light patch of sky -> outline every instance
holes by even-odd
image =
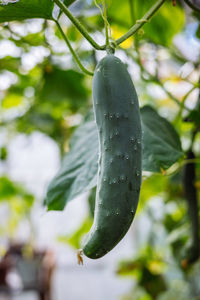
[[[154,98],[158,99],[162,99],[166,98],[166,94],[161,87],[153,83],[149,83],[147,86],[147,94]]]
[[[131,59],[129,59],[127,60],[128,70],[131,76],[134,83],[139,81],[140,79],[140,69],[138,65]],[[137,91],[137,86],[135,86],[135,87]]]
[[[6,57],[6,56],[19,57],[21,55],[21,51],[20,48],[19,48],[12,42],[8,40],[4,40],[0,41],[0,59]]]
[[[11,121],[16,118],[24,115],[27,110],[30,106],[30,101],[27,101],[24,97],[21,104],[15,107],[13,107],[9,109],[2,110],[0,117],[0,120],[3,122],[7,122]]]
[[[53,64],[58,65],[62,68],[65,69],[71,69],[69,68],[77,69],[79,71],[81,70],[76,66],[78,65],[73,65],[71,55],[69,52],[67,55],[57,56],[59,55],[54,55],[52,56],[52,60]]]
[[[187,62],[179,69],[179,73],[178,71],[180,77],[183,78],[185,78],[189,76],[194,69],[194,67],[193,63],[189,62]]]
[[[23,53],[22,58],[22,65],[23,67],[26,71],[30,70],[35,67],[38,63],[42,63],[44,59],[45,56],[46,58],[49,54],[51,52],[46,48],[42,46],[37,46],[39,47],[31,47],[30,51],[27,53]]]
[[[39,19],[34,19],[32,20],[28,20],[23,23],[18,22],[14,22],[9,24],[10,27],[13,32],[21,36],[25,36],[30,33],[31,34],[39,32],[42,30],[42,26],[44,22],[43,20]]]
[[[33,87],[30,86],[26,88],[25,87],[24,94],[27,98],[32,98],[33,97],[35,93],[35,89]]]
[[[109,268],[104,262],[104,266],[98,262],[102,259],[93,261],[93,264],[88,264],[88,261],[85,261],[84,267],[77,266],[75,259],[71,260],[71,264],[67,266],[66,270],[60,269],[56,276],[55,287],[54,291],[55,295],[54,299],[60,300],[65,299],[79,299],[86,300],[91,299],[98,300],[107,299],[111,300],[122,299],[130,299],[129,295],[133,289],[134,281],[132,277],[116,277],[114,268],[109,265]]]
[[[41,32],[44,22],[44,20],[40,19],[30,19],[32,20],[28,20],[26,23],[26,26],[29,33],[34,33]]]
[[[168,51],[166,49],[162,48],[161,48],[157,50],[157,56],[159,60],[165,60],[170,59],[170,55]]]
[[[192,84],[184,81],[179,81],[178,85],[177,82],[170,81],[166,81],[164,84],[164,86],[167,90],[173,94],[174,94],[174,91],[176,95],[180,98],[184,97],[184,96],[193,86]]]
[[[199,96],[199,89],[196,88],[195,90],[191,92],[186,101],[185,104],[189,109],[192,109],[196,106],[197,100]]]
[[[80,124],[83,119],[83,116],[80,114],[76,114],[71,116],[66,116],[65,119],[68,125],[68,126],[72,127],[70,126],[76,126]]]
[[[45,135],[39,132],[35,132],[29,136],[21,134],[17,136],[13,139],[9,145],[9,155],[7,169],[8,174],[15,180],[20,182],[24,182],[27,187],[39,197],[43,197],[46,186],[49,181],[54,175],[59,166],[60,162],[59,156],[59,152],[58,148],[56,144],[52,139]]]
[[[0,0],[0,5],[8,5],[10,3],[15,3],[19,1],[20,0]]]
[[[66,49],[67,51],[68,49],[64,41],[55,36],[55,33],[53,27],[50,26],[46,29],[45,33],[48,40],[48,42],[51,46],[53,51],[57,52],[58,53],[66,53]]]
[[[2,91],[7,89],[13,84],[17,83],[18,79],[17,75],[15,75],[15,74],[8,71],[5,71],[0,74],[0,90]]]
[[[47,212],[40,209],[35,211],[33,222],[36,229],[38,233],[37,240],[40,246],[51,245],[53,241],[56,243],[58,236],[63,236],[71,234],[75,230],[79,228],[84,219],[87,215],[88,209],[87,211],[86,199],[87,195],[85,194],[78,197],[71,202],[67,204],[66,208],[62,211],[51,211]]]
[[[11,30],[18,35],[22,36],[22,37],[27,35],[28,31],[27,33],[27,28],[25,24],[25,23],[16,22],[12,23],[12,21],[9,25]]]
[[[200,54],[200,43],[198,39],[197,39],[195,35],[198,26],[198,22],[194,22],[187,25],[186,31],[175,36],[174,41],[173,41],[175,46],[180,50],[187,59],[192,61],[195,62],[198,60],[199,60]]]

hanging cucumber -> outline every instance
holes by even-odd
[[[95,259],[99,258],[103,256],[117,245],[127,232],[133,220],[137,207],[139,197],[141,182],[141,125],[139,108],[137,95],[130,76],[124,64],[116,57],[112,54],[109,54],[99,62],[96,68],[93,80],[93,101],[95,117],[98,129],[99,141],[99,166],[95,210],[94,223],[83,244],[83,253],[90,258]]]

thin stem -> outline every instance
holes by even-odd
[[[134,11],[133,2],[132,0],[129,0],[130,11],[131,19],[132,23],[136,22],[135,21]]]
[[[130,13],[131,19],[131,24],[134,24],[136,21],[135,12],[133,0],[129,0]],[[135,36],[134,42],[133,42],[135,46],[136,49],[138,45],[138,38],[139,37]]]
[[[184,0],[187,5],[192,9],[198,12],[200,12],[200,8],[196,7],[193,3],[190,2],[190,0]]]
[[[160,86],[163,90],[169,97],[171,99],[180,107],[181,104],[179,100],[165,88],[163,83],[160,81],[158,77],[155,77],[145,69],[144,68],[141,64],[140,67],[142,72],[140,73],[143,75],[141,75],[143,80],[146,81],[150,81]],[[149,80],[144,78],[143,74],[142,73],[145,71],[150,77],[150,79]],[[190,109],[184,106],[184,110],[185,109],[190,112]]]
[[[93,76],[93,72],[90,71],[85,68],[82,64],[72,47],[68,39],[62,29],[58,21],[56,19],[55,22],[60,32],[68,47],[73,57],[81,70],[88,75]]]
[[[197,164],[200,163],[200,159],[194,158],[196,159],[188,159],[186,158],[181,161],[182,162],[177,162],[171,166],[171,167],[166,170],[164,170],[163,175],[168,176],[174,175],[178,173],[186,164],[191,163]]]
[[[162,82],[158,81],[154,81],[154,83],[158,84],[164,91],[174,102],[180,106],[181,106],[181,102],[173,95],[165,88]],[[185,106],[183,106],[185,110],[187,110],[189,113],[191,110]]]
[[[192,91],[196,89],[196,86],[193,86],[184,96],[182,100],[180,105],[180,109],[178,113],[178,117],[182,116],[183,109],[185,108],[185,102],[190,94],[191,94]]]
[[[163,4],[166,0],[158,0],[150,9],[143,17],[143,18],[137,21],[136,20],[136,24],[130,28],[130,30],[118,39],[116,40],[116,44],[118,45],[125,41],[127,39],[139,30],[144,24],[148,22],[151,18]]]
[[[103,7],[104,17],[105,30],[106,36],[106,46],[109,46],[109,41],[108,26],[107,14],[105,0],[102,0]]]
[[[71,13],[68,9],[66,5],[59,0],[53,0],[64,13],[71,21],[80,32],[88,41],[95,49],[100,50],[104,50],[106,49],[106,45],[101,46],[95,42],[93,38],[91,37],[87,31],[83,26]]]
[[[179,100],[173,95],[165,88],[163,83],[160,80],[158,76],[156,76],[152,75],[149,71],[145,69],[141,62],[140,57],[140,53],[138,47],[136,47],[137,52],[138,56],[138,58],[133,57],[132,53],[130,51],[126,51],[127,55],[134,59],[137,62],[140,69],[141,77],[144,81],[149,82],[155,83],[156,84],[160,86],[163,90],[169,97],[171,99],[180,107],[181,104]],[[144,73],[146,73],[149,77],[149,79],[147,79],[144,77]],[[190,112],[191,110],[188,108],[184,106],[183,107],[184,109]]]
[[[191,225],[192,242],[192,246],[188,254],[188,255],[187,259],[189,263],[193,263],[194,262],[198,259],[200,255],[199,251],[200,249],[199,245],[200,247],[199,241],[200,243],[199,232],[199,227],[198,206],[198,200],[197,189],[195,186],[195,182],[197,178],[196,173],[195,167],[195,163],[190,162],[185,165],[183,172],[183,183],[185,198],[187,202],[188,210],[188,214],[190,219]],[[196,158],[194,153],[191,149],[187,154],[187,159],[194,159]]]

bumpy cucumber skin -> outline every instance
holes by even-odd
[[[98,130],[100,148],[98,181],[97,188],[94,223],[83,244],[83,253],[90,258],[95,259],[99,258],[103,256],[115,247],[124,236],[128,230],[133,220],[137,208],[139,197],[141,182],[141,124],[138,100],[136,92],[130,76],[125,66],[120,59],[111,54],[109,54],[100,61],[96,68],[93,80],[93,100],[94,112]]]

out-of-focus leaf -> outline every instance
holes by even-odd
[[[170,300],[174,299],[183,300],[189,300],[187,299],[194,300],[198,300],[198,297],[195,296],[189,284],[186,280],[176,280],[174,279],[171,283],[169,287],[166,291],[159,295],[158,300]]]
[[[195,109],[191,111],[185,119],[186,122],[192,122],[196,123],[197,126],[200,126],[200,110]]]
[[[19,74],[19,70],[21,59],[22,58],[16,58],[9,56],[8,56],[4,57],[4,58],[0,60],[0,70],[4,70],[8,71]]]
[[[13,186],[13,183],[6,177],[1,177],[0,180],[0,197],[1,201],[11,197],[17,193],[18,191],[18,190],[14,184]]]
[[[0,160],[5,161],[7,159],[8,153],[7,147],[4,146],[0,148]]]
[[[34,46],[32,47],[41,46],[46,46],[45,43],[44,35],[44,31],[39,32],[41,33],[29,33],[28,35],[24,36],[19,39],[19,36],[18,39],[11,37],[10,36],[10,40],[14,42],[16,46],[21,47],[25,47],[23,48],[28,49],[28,46]]]
[[[76,249],[80,249],[81,245],[81,240],[84,235],[88,232],[92,225],[92,219],[88,218],[86,218],[77,230],[71,234],[66,236],[60,236],[58,237],[58,241],[69,244],[71,246]]]
[[[49,185],[45,202],[49,210],[62,210],[65,206],[66,203],[85,191],[90,189],[96,185],[97,175],[98,145],[98,138],[97,129],[94,121],[89,120],[76,130],[71,141],[70,152],[65,157],[63,161],[59,172]],[[167,169],[181,157],[182,152],[179,138],[172,125],[166,120],[158,115],[154,109],[148,106],[146,106],[141,109],[141,113],[143,133],[143,170],[155,172],[160,172],[160,168]]]
[[[152,18],[143,28],[144,34],[143,38],[149,39],[155,43],[165,45],[165,46],[170,45],[173,38],[176,33],[180,32],[184,25],[184,11],[182,7],[177,4],[176,6],[172,6],[171,1],[166,2]],[[133,25],[132,23],[130,11],[129,1],[116,0],[111,2],[111,5],[108,10],[108,14],[111,20],[111,25],[114,24],[122,27],[129,28]],[[135,22],[143,17],[144,15],[149,9],[156,1],[156,0],[151,1],[147,0],[142,1],[142,5],[140,0],[133,1]]]
[[[2,177],[0,177],[0,201],[7,201],[13,198],[15,198],[22,199],[26,205],[27,206],[31,206],[33,202],[34,198],[33,195],[32,195],[26,191],[23,187],[18,184],[13,182],[8,178],[4,176]]]
[[[183,239],[187,240],[188,236],[189,228],[188,229],[188,224],[185,224],[181,226],[177,228],[176,228],[168,235],[167,240],[168,243],[173,243],[177,241],[178,240]]]
[[[13,238],[15,234],[19,224],[30,212],[30,210],[34,202],[34,196],[27,191],[26,191],[24,187],[12,181],[7,177],[6,176],[2,176],[1,178],[0,176],[0,205],[2,201],[5,205],[6,202],[8,210],[5,217],[5,220],[0,228],[0,233],[8,238]]]
[[[62,105],[62,111],[66,110],[67,108],[75,112],[79,107],[80,108],[87,99],[88,93],[85,87],[84,82],[84,75],[73,70],[62,70],[56,67],[49,65],[47,65],[45,69],[44,78],[43,76],[44,83],[39,95],[40,99],[41,99],[41,103],[46,103],[45,111],[47,114],[48,110],[49,102],[50,102],[55,106],[59,106]],[[56,107],[54,109],[56,112]]]
[[[9,94],[4,98],[3,99],[1,104],[2,108],[7,109],[21,105],[23,101],[23,99],[22,95],[16,94]]]
[[[172,6],[171,2],[170,1],[165,3],[164,4],[158,12],[152,19],[149,23],[144,26],[145,37],[146,35],[152,41],[157,44],[160,44],[166,46],[170,45],[174,36],[183,28],[185,20],[185,14],[183,8],[181,7],[177,4],[176,6]],[[142,3],[139,1],[137,1],[138,5],[138,13],[140,10],[141,5],[139,7],[139,2]],[[146,3],[150,1],[146,0]]]
[[[0,8],[0,22],[5,22],[18,20],[22,20],[32,18],[37,18],[52,19],[52,13],[54,4],[53,1],[49,0],[20,0],[13,2],[15,1],[9,0],[3,0],[5,1],[1,1]],[[2,2],[4,3],[6,4],[2,4]]]
[[[163,274],[166,269],[167,265],[163,260],[161,253],[158,252],[149,245],[139,251],[138,257],[120,262],[117,269],[117,274],[125,276],[133,276],[137,278],[138,284],[135,286],[143,287],[149,295],[153,296],[154,299],[157,299],[158,294],[166,289],[166,283]],[[134,289],[133,292],[135,297]],[[135,299],[141,299],[140,297],[138,298]]]
[[[144,145],[143,154],[143,170],[155,172],[160,172],[161,168],[166,169],[170,167],[174,163],[183,155],[180,140],[178,135],[171,124],[165,119],[159,116],[155,110],[149,106],[144,106],[141,111],[142,120],[143,138],[143,147]]]
[[[59,145],[63,149],[64,144],[71,134],[73,128],[81,116],[78,114],[76,117],[75,113],[83,113],[88,110],[90,91],[86,87],[84,75],[73,70],[63,70],[45,63],[44,70],[37,67],[31,70],[28,74],[24,75],[19,74],[17,83],[11,86],[7,92],[5,100],[6,107],[11,107],[12,101],[7,101],[7,98],[13,100],[12,95],[23,95],[22,99],[24,100],[20,108],[24,109],[21,114],[14,118],[13,121],[18,131],[28,134],[36,130],[38,130],[53,138]],[[7,63],[3,65],[6,69]],[[2,104],[3,106],[4,101],[3,99]]]
[[[145,205],[148,200],[152,197],[156,195],[158,195],[164,192],[167,185],[168,180],[166,176],[164,176],[161,174],[152,174],[152,175],[143,180],[140,194],[139,209]]]

